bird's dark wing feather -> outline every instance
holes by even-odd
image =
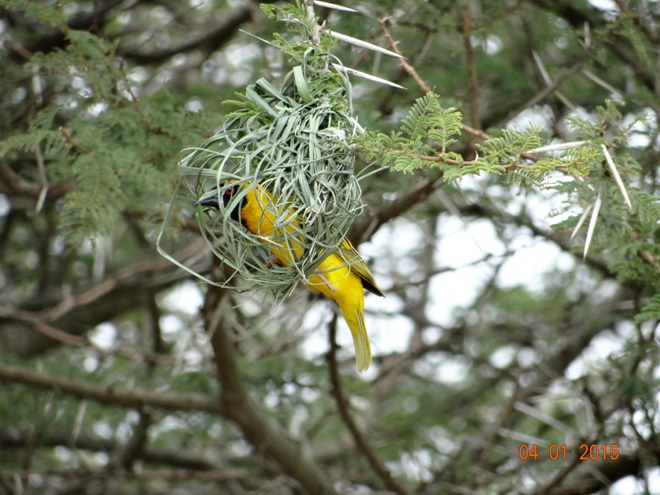
[[[359,253],[346,238],[345,238],[336,254],[340,256],[350,267],[351,270],[360,277],[364,288],[376,295],[384,297],[384,295],[378,286],[372,273]]]

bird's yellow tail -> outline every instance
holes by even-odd
[[[354,314],[348,315],[344,312],[344,316],[348,324],[352,334],[356,358],[356,367],[358,372],[362,372],[368,369],[372,361],[371,347],[365,323],[363,310],[360,307]]]

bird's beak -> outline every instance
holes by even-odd
[[[218,193],[216,189],[209,191],[202,196],[196,203],[196,205],[204,206],[213,208],[218,209],[219,207],[218,197]]]

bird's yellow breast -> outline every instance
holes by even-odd
[[[291,235],[300,229],[298,221],[291,213],[280,218],[273,210],[270,194],[261,188],[261,186],[246,192],[245,201],[241,209],[241,217],[249,231],[258,236],[261,242],[270,244],[272,253],[285,265],[289,265],[302,255],[302,245]],[[284,226],[281,228],[275,228],[279,224]]]

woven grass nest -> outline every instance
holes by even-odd
[[[349,141],[361,129],[353,115],[351,100],[351,85],[340,64],[330,63],[333,57],[325,57],[326,64],[319,68],[305,64],[297,66],[287,74],[280,92],[264,78],[247,87],[237,104],[239,109],[229,115],[221,129],[201,146],[191,150],[181,163],[183,175],[196,177],[193,194],[198,198],[217,193],[219,199],[228,187],[237,192],[226,207],[220,199],[218,210],[198,207],[197,216],[203,236],[213,253],[255,288],[271,289],[277,298],[287,296],[300,280],[312,273],[325,256],[337,248],[353,220],[362,211],[361,192],[354,169],[355,156]],[[273,199],[262,207],[277,217],[275,224],[279,237],[273,241],[286,246],[291,240],[287,236],[295,236],[295,242],[303,247],[303,255],[286,266],[269,262],[270,253],[263,239],[249,232],[241,223],[231,218],[232,211],[240,207],[242,197],[255,187],[264,188]],[[219,285],[227,286],[233,277]]]

